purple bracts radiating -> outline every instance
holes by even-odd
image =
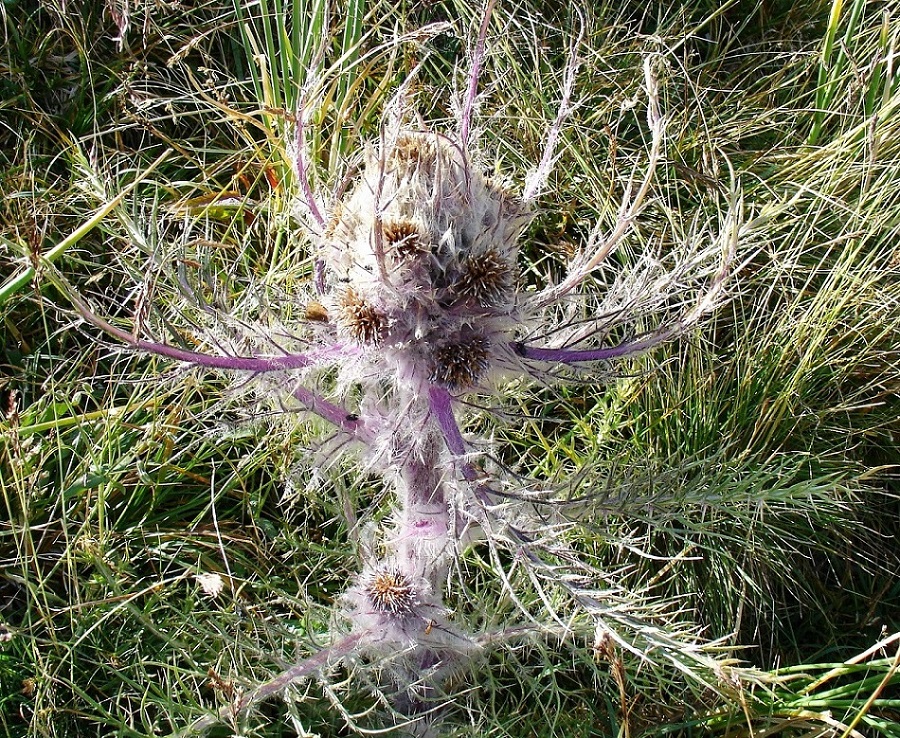
[[[529,346],[519,342],[512,343],[511,348],[517,355],[527,359],[532,359],[547,362],[567,364],[582,362],[601,361],[608,360],[642,352],[660,342],[660,338],[654,337],[643,340],[623,343],[613,347],[605,348],[578,350],[542,348]]]
[[[169,358],[189,363],[193,365],[211,368],[258,373],[265,373],[291,370],[315,366],[326,361],[331,362],[342,357],[351,356],[357,351],[352,347],[337,346],[301,354],[290,354],[268,357],[219,356],[196,352],[142,339],[129,339],[128,343],[135,348]]]

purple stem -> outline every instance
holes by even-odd
[[[455,457],[462,457],[465,452],[465,442],[452,411],[452,397],[445,389],[432,385],[429,389],[432,411],[437,421],[449,450]],[[485,483],[485,474],[474,464],[470,462],[462,462],[461,469],[463,479],[473,484],[476,498],[487,513],[492,503],[491,497],[497,494],[495,490]]]
[[[452,407],[452,397],[446,389],[435,385],[429,385],[429,391],[430,407],[444,438],[448,448],[453,455],[462,456],[465,452],[465,442],[454,417]]]
[[[463,457],[466,451],[466,445],[452,411],[452,397],[446,389],[431,384],[429,391],[431,409],[441,431],[448,449],[455,457]],[[463,462],[461,469],[463,477],[467,482],[474,482],[483,479],[484,475],[472,462]]]
[[[339,358],[349,352],[343,347],[334,347],[330,350],[325,350],[301,354],[287,354],[282,356],[264,357],[218,356],[177,348],[165,344],[135,338],[126,331],[109,326],[99,326],[135,348],[169,358],[205,367],[230,370],[263,373],[303,368],[315,365],[325,360]]]
[[[335,345],[305,354],[291,354],[283,356],[266,358],[215,356],[177,348],[163,344],[135,338],[132,334],[107,322],[92,312],[84,302],[73,290],[68,295],[79,312],[85,320],[134,348],[147,351],[155,354],[205,367],[261,373],[307,367],[331,359],[352,355],[357,349]],[[317,394],[303,387],[292,389],[292,394],[309,411],[358,438],[363,439],[363,427],[357,416],[349,413],[343,408],[326,400]]]
[[[204,367],[260,373],[304,368],[355,353],[356,349],[336,345],[303,354],[286,354],[281,356],[263,357],[217,356],[178,348],[162,343],[140,339],[127,331],[115,326],[96,315],[74,292],[70,297],[83,318],[90,323],[132,347],[158,355]]]
[[[651,335],[641,340],[627,342],[607,348],[579,350],[532,347],[520,342],[510,344],[513,351],[518,355],[524,358],[550,362],[568,364],[582,362],[607,360],[641,352],[675,335],[677,331],[673,329],[668,329]]]
[[[306,409],[345,431],[354,435],[363,441],[364,427],[357,415],[350,413],[344,408],[326,400],[316,393],[301,386],[292,390],[292,394]]]

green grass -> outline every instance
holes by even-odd
[[[186,345],[209,321],[187,289],[241,321],[296,321],[303,306],[292,297],[311,274],[311,257],[292,209],[298,186],[289,155],[292,110],[304,95],[318,102],[307,121],[311,176],[318,187],[334,188],[417,61],[423,64],[409,90],[413,107],[434,127],[452,125],[451,104],[481,12],[463,3],[354,4],[349,13],[313,4],[211,2],[194,8],[134,3],[123,38],[105,5],[20,2],[1,5],[4,39],[0,53],[0,695],[0,726],[11,736],[168,735],[314,650],[329,631],[332,604],[354,572],[361,533],[347,524],[345,509],[385,509],[385,489],[350,465],[321,478],[312,471],[322,430],[214,373],[182,372],[163,361],[122,351],[78,322],[50,271],[53,267],[117,321],[141,316]],[[591,638],[513,638],[479,664],[448,722],[462,736],[900,736],[896,634],[900,629],[897,478],[900,423],[900,176],[900,120],[896,62],[900,9],[889,3],[684,3],[592,3],[586,19],[574,113],[536,224],[523,243],[526,280],[539,284],[599,222],[611,225],[627,178],[643,171],[648,143],[640,96],[642,55],[660,53],[667,151],[640,222],[613,259],[615,268],[634,267],[649,250],[672,262],[691,237],[718,230],[731,189],[739,185],[748,229],[728,302],[691,334],[601,376],[561,389],[510,385],[498,413],[473,412],[468,429],[494,435],[494,453],[526,478],[548,479],[588,500],[580,511],[590,523],[572,542],[653,622],[697,630],[756,672],[721,672],[715,690],[613,646],[597,649]],[[520,187],[556,112],[563,65],[580,20],[552,24],[556,3],[499,3],[490,30],[477,144],[501,177]],[[348,736],[350,723],[371,728],[366,673],[339,671],[235,719],[234,734]],[[456,594],[461,613],[500,631],[517,618],[488,552],[475,548],[460,562],[467,590]],[[541,610],[541,589],[526,577],[516,582],[527,609]],[[203,589],[210,573],[224,583],[217,596]],[[595,288],[605,291],[617,274],[600,272]],[[402,44],[396,37],[447,20]]]

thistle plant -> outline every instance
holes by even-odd
[[[469,407],[489,404],[513,380],[549,385],[603,375],[610,362],[627,359],[682,335],[722,302],[740,241],[753,225],[742,223],[740,197],[734,193],[715,231],[697,228],[668,269],[652,253],[600,291],[598,273],[609,274],[609,259],[633,229],[651,196],[655,172],[665,157],[665,123],[658,81],[661,58],[651,54],[643,61],[643,95],[649,144],[645,161],[626,184],[614,226],[605,234],[599,225],[561,274],[547,274],[543,289],[526,289],[518,248],[538,212],[539,198],[548,184],[574,97],[578,58],[574,50],[564,73],[558,113],[547,131],[541,157],[518,190],[491,177],[476,136],[480,78],[491,10],[489,1],[474,47],[456,126],[446,131],[407,124],[402,93],[385,115],[379,137],[367,146],[363,160],[334,191],[319,191],[311,178],[306,141],[309,111],[305,101],[292,117],[291,148],[299,195],[295,209],[314,253],[315,267],[304,296],[305,318],[287,327],[287,339],[259,327],[241,324],[243,352],[199,330],[196,340],[218,345],[220,352],[184,348],[151,336],[145,320],[127,329],[106,318],[58,275],[54,277],[86,321],[129,347],[190,366],[225,371],[247,386],[248,375],[282,397],[282,403],[323,419],[335,430],[333,447],[358,458],[366,470],[382,479],[393,498],[391,513],[368,523],[360,554],[362,566],[336,603],[333,644],[242,696],[221,713],[199,719],[188,731],[199,731],[307,677],[320,677],[342,662],[368,670],[394,716],[411,734],[431,732],[455,681],[482,653],[505,642],[537,635],[592,638],[599,654],[614,644],[648,662],[672,665],[710,686],[727,682],[727,664],[711,656],[693,631],[662,627],[649,608],[642,610],[567,540],[581,518],[628,502],[519,479],[498,461],[489,441],[465,433]],[[474,546],[488,553],[508,598],[521,602],[511,571],[525,571],[544,607],[540,618],[528,604],[520,603],[521,625],[478,633],[452,611],[447,595],[465,575],[459,559]],[[231,326],[228,316],[210,311],[214,319]]]

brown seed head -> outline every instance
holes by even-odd
[[[486,307],[496,305],[504,300],[513,286],[513,271],[509,263],[495,249],[489,249],[480,253],[468,255],[462,262],[460,278],[456,286],[456,293],[462,297],[474,299],[481,305]]]
[[[363,583],[363,590],[368,600],[375,609],[381,612],[396,614],[408,614],[412,611],[416,603],[415,590],[409,578],[397,569],[380,569],[367,576]]]
[[[406,219],[389,220],[382,225],[386,252],[396,255],[400,259],[414,258],[429,251],[426,241],[418,225],[414,221]]]
[[[377,309],[365,301],[352,287],[342,294],[339,305],[338,323],[352,339],[361,344],[377,344],[383,339],[387,326],[387,320]]]
[[[430,379],[435,383],[453,389],[462,389],[475,385],[486,372],[489,366],[489,340],[480,334],[474,333],[467,336],[460,336],[456,341],[442,345],[435,349],[432,355],[433,367]]]

